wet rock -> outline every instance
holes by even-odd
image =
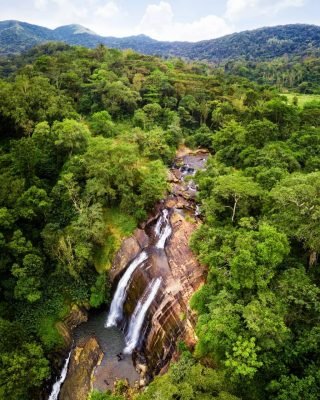
[[[147,220],[143,222],[140,223],[140,227],[143,231],[144,230],[150,225],[154,223],[158,218],[160,214],[162,209],[165,202],[165,200],[161,200],[155,207],[152,213],[149,215]]]
[[[145,379],[140,379],[139,382],[139,387],[142,388],[146,386],[147,384],[147,380]]]
[[[88,320],[88,315],[87,311],[83,308],[76,305],[73,305],[70,312],[68,315],[64,320],[65,325],[67,326],[69,330],[73,330],[75,327]]]
[[[149,242],[149,238],[145,232],[144,230],[140,229],[136,229],[135,234],[134,232],[134,237],[135,237],[141,249],[145,248],[148,244]]]
[[[141,378],[145,378],[147,374],[148,370],[148,369],[147,365],[141,364],[137,364],[136,369],[138,373],[139,373]]]
[[[166,246],[168,268],[164,269],[158,269],[157,273],[165,274],[166,284],[160,302],[152,305],[152,318],[147,336],[145,342],[145,351],[148,356],[148,364],[154,372],[160,371],[166,365],[175,349],[178,336],[192,345],[196,339],[194,330],[195,324],[195,317],[190,309],[189,304],[190,299],[194,292],[203,284],[205,276],[205,271],[189,248],[189,242],[191,235],[197,227],[197,223],[173,210],[170,219],[172,230],[172,234],[170,239]]]
[[[165,207],[171,208],[184,209],[188,209],[192,208],[193,205],[190,204],[190,201],[186,200],[184,197],[180,196],[172,196],[168,197],[165,203]]]
[[[168,171],[167,177],[167,181],[170,183],[179,183],[179,179],[173,171]]]
[[[96,339],[91,337],[76,347],[72,352],[67,377],[61,389],[59,400],[86,400],[91,389],[92,385],[92,378],[94,369],[99,363],[103,355],[103,353]]]
[[[134,233],[131,237],[125,239],[122,243],[121,247],[114,258],[112,267],[109,273],[109,275],[112,282],[126,267],[138,254],[141,250],[148,245],[149,239],[144,230],[140,229],[136,229]]]
[[[135,389],[139,389],[139,381],[135,381],[134,386]]]
[[[189,242],[192,234],[197,227],[196,223],[185,218],[180,213],[173,212],[170,219],[173,231],[172,235],[166,250],[171,271],[174,281],[179,281],[181,285],[180,295],[182,296],[184,303],[188,304],[189,300],[194,292],[204,281],[204,269],[198,262],[195,255],[192,252],[189,246]]]
[[[71,332],[67,327],[64,322],[60,321],[58,322],[57,322],[55,326],[58,331],[60,335],[63,339],[64,346],[62,347],[69,348],[70,348],[72,344],[72,339]]]
[[[203,168],[208,155],[207,151],[192,151],[182,147],[176,164],[184,168],[170,170],[168,179],[171,183],[171,194],[163,201],[159,203],[149,220],[154,222],[161,209],[166,208],[170,210],[170,221],[172,229],[171,237],[167,241],[164,251],[152,247],[148,248],[148,261],[143,268],[136,271],[132,280],[124,309],[127,317],[133,312],[132,304],[136,305],[149,282],[154,278],[162,277],[163,285],[150,307],[146,324],[143,344],[141,349],[147,357],[148,373],[140,375],[141,379],[147,378],[151,375],[165,369],[175,351],[177,340],[185,340],[191,349],[195,344],[196,338],[194,329],[196,321],[195,316],[189,306],[189,302],[192,295],[203,283],[205,279],[205,269],[200,265],[188,246],[191,235],[201,221],[195,218],[195,212],[196,204],[194,199],[196,191],[190,189],[191,183],[191,175],[197,170]],[[153,230],[147,222],[147,232],[152,234]]]
[[[88,315],[87,310],[83,308],[76,305],[73,305],[69,313],[64,320],[57,323],[56,327],[58,331],[62,337],[66,348],[70,348],[72,343],[72,332],[75,327],[88,320]]]

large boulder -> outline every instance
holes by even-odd
[[[62,400],[85,400],[87,399],[92,387],[92,379],[94,370],[101,360],[103,356],[103,353],[97,341],[94,337],[92,337],[77,345],[72,352],[67,377],[61,389],[59,399]]]

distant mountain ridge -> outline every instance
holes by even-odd
[[[11,21],[0,21],[0,55],[19,54],[37,45],[50,41],[61,41],[71,45],[79,45],[92,48],[102,44],[112,48],[125,49],[129,48],[142,53],[163,56],[172,56],[211,61],[220,61],[239,58],[250,60],[262,59],[266,60],[285,55],[291,56],[296,55],[300,56],[320,49],[320,27],[315,25],[295,24],[261,28],[254,30],[235,33],[215,39],[202,41],[193,43],[189,42],[176,42],[158,41],[144,35],[140,35],[121,38],[100,36],[88,29],[80,25],[69,25],[51,29],[23,22]]]

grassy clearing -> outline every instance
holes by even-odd
[[[313,101],[319,101],[320,103],[320,95],[308,94],[290,93],[285,93],[284,96],[286,96],[289,104],[293,104],[293,101],[294,97],[297,97],[298,101],[298,105],[299,107],[303,107],[306,103]]]
[[[95,257],[95,266],[96,270],[100,273],[107,270],[111,267],[112,260],[116,252],[120,247],[122,240],[126,237],[132,234],[137,225],[137,221],[131,216],[125,214],[118,209],[114,208],[106,210],[104,215],[106,224],[105,229],[105,238],[104,245],[96,252]]]

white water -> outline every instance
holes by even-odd
[[[164,249],[166,241],[171,234],[172,230],[169,219],[169,213],[167,209],[164,209],[162,214],[158,221],[156,226],[155,228],[155,232],[159,238],[156,244],[156,247],[160,249]]]
[[[156,224],[155,227],[154,231],[156,236],[159,237],[160,235],[161,229],[162,223],[163,225],[164,219],[163,214],[161,214],[161,215],[158,219]]]
[[[143,294],[136,307],[131,317],[129,325],[128,332],[125,338],[126,346],[123,351],[126,354],[130,354],[134,350],[138,343],[140,338],[141,329],[142,329],[146,314],[153,301],[156,296],[162,282],[162,278],[157,278],[152,280]]]
[[[123,313],[123,306],[127,296],[127,291],[129,282],[133,274],[137,267],[141,265],[147,258],[147,253],[143,251],[139,255],[139,256],[132,261],[126,271],[122,277],[119,282],[111,304],[110,309],[107,320],[104,327],[109,327],[116,326],[118,321],[122,319]]]
[[[58,400],[59,395],[61,387],[64,382],[65,381],[68,369],[69,361],[70,361],[71,351],[70,352],[66,360],[61,373],[59,380],[55,382],[53,386],[52,391],[48,399],[49,400]]]

